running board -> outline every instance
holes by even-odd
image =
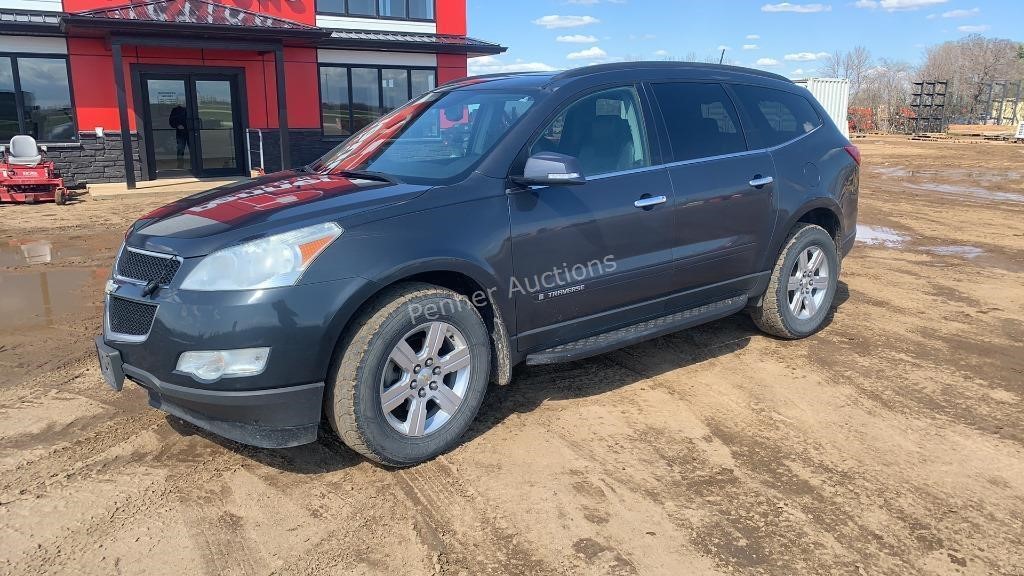
[[[540,365],[553,364],[579,360],[608,352],[734,314],[745,307],[747,300],[746,294],[679,312],[616,330],[547,349],[528,355],[526,361],[526,365]]]

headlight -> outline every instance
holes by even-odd
[[[253,241],[221,250],[206,256],[186,278],[180,287],[184,290],[209,291],[248,290],[271,288],[293,285],[314,260],[337,238],[345,231],[333,221]]]
[[[212,381],[223,377],[228,378],[233,377],[254,376],[263,372],[270,352],[270,348],[246,349],[218,351],[192,351],[183,353],[180,357],[176,367],[177,371],[189,374],[201,381]]]

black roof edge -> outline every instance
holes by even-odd
[[[594,74],[626,70],[649,69],[690,69],[714,71],[755,76],[782,81],[789,83],[794,83],[791,79],[778,74],[761,70],[729,65],[692,62],[658,61],[636,61],[601,64],[573,69],[559,73],[553,77],[552,81],[568,80]]]
[[[26,9],[6,8],[0,8],[0,14],[26,15],[55,19],[51,22],[31,22],[7,20],[0,20],[0,35],[54,36],[62,36],[60,28],[60,20],[66,13]]]
[[[423,42],[404,40],[372,39],[358,38],[341,38],[331,35],[318,42],[319,47],[339,49],[397,51],[423,53],[464,54],[472,57],[497,55],[508,51],[507,47],[465,36],[461,36],[469,43],[449,43],[430,41]],[[358,30],[327,29],[331,32],[350,32],[359,33],[404,35],[406,33],[382,31],[378,32]],[[441,37],[445,35],[421,33],[415,33],[410,36]]]

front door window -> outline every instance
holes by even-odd
[[[649,166],[650,158],[637,93],[634,87],[621,87],[587,96],[568,107],[551,123],[531,149],[531,155],[542,152],[556,152],[578,158],[586,176],[590,177]]]

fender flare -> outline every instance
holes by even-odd
[[[514,307],[503,299],[500,291],[501,285],[497,280],[497,275],[493,270],[468,260],[450,257],[435,257],[410,262],[389,270],[379,277],[366,280],[348,304],[336,313],[331,325],[330,333],[337,346],[356,314],[382,290],[391,285],[413,277],[425,274],[457,274],[467,278],[480,287],[493,314],[493,321],[490,327],[492,343],[492,381],[499,385],[507,385],[511,379],[511,345],[506,318],[514,313]],[[470,293],[470,300],[476,302],[474,295]]]

